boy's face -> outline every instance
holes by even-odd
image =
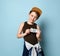
[[[37,16],[36,12],[31,12],[29,15],[29,20],[32,24],[33,23],[37,20]]]

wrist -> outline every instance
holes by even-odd
[[[24,33],[23,36],[26,36],[26,33]]]

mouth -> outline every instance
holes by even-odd
[[[34,22],[34,20],[30,20],[33,22]]]

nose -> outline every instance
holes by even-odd
[[[32,17],[33,21],[35,17]]]
[[[32,18],[32,21],[34,21],[34,18]]]

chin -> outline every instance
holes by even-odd
[[[29,22],[34,23],[34,21],[32,20]]]
[[[34,23],[34,21],[31,21],[31,23]]]

